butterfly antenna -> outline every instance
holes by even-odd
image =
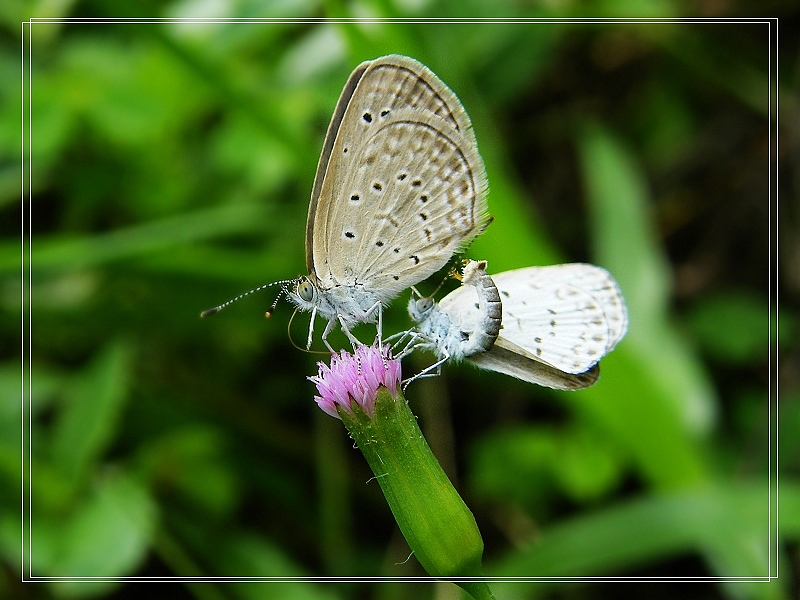
[[[443,277],[438,286],[434,290],[428,297],[433,298],[440,290],[448,279],[454,278],[460,281],[461,280],[461,276],[457,268],[454,266],[448,270],[447,276]]]
[[[265,318],[270,318],[274,312],[278,303],[282,296],[288,293],[286,285],[282,285],[280,290],[271,306],[265,313]],[[279,282],[284,284],[292,282],[293,280]]]
[[[424,296],[421,292],[420,293],[414,285],[410,286],[413,295],[415,295],[421,299],[426,297],[433,298],[438,292],[449,278],[454,277],[459,278],[457,275],[457,269],[454,267],[449,270],[447,275],[441,280],[439,284],[435,289],[429,296]]]
[[[215,314],[230,305],[247,296],[275,285],[280,285],[284,286],[293,280],[282,280],[260,286],[243,293],[213,308],[203,311],[200,315],[201,319]]]

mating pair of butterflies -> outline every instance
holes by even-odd
[[[349,330],[360,322],[377,322],[379,340],[382,335],[382,310],[393,298],[445,267],[453,255],[465,249],[489,224],[486,174],[470,121],[457,96],[425,66],[410,57],[390,55],[360,64],[349,77],[337,104],[323,146],[310,201],[305,241],[308,276],[278,283],[297,308],[312,313],[306,347],[311,345],[317,315],[327,321],[321,339],[333,353],[327,338],[337,322],[353,344],[360,343]],[[412,300],[409,312],[418,322],[415,330],[408,332],[406,352],[419,347],[431,349],[443,360],[467,358],[479,366],[551,387],[576,390],[597,380],[597,361],[621,339],[627,329],[627,314],[619,288],[607,272],[591,265],[561,265],[509,271],[489,278],[482,261],[465,266],[464,284],[436,306],[430,299]],[[497,305],[487,304],[484,296],[494,288]],[[260,287],[202,314],[213,313]],[[478,289],[478,303],[468,295]]]

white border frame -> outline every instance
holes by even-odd
[[[60,577],[36,576],[31,571],[33,560],[32,525],[32,450],[31,361],[32,304],[29,292],[32,279],[31,255],[33,186],[32,123],[32,27],[39,23],[96,24],[224,23],[262,23],[267,24],[310,23],[368,23],[372,22],[417,23],[421,22],[515,24],[523,23],[570,24],[579,23],[602,24],[658,23],[697,24],[768,24],[769,130],[769,185],[768,230],[769,250],[768,273],[770,306],[769,341],[769,429],[768,433],[769,503],[769,574],[762,577],[553,577],[485,577],[483,581],[500,583],[513,582],[603,582],[607,583],[632,582],[674,583],[685,582],[767,582],[778,578],[778,560],[780,538],[778,534],[778,383],[777,362],[778,352],[778,253],[777,215],[778,199],[778,163],[776,157],[778,146],[779,87],[778,70],[778,17],[759,18],[546,18],[514,19],[493,18],[433,19],[399,18],[393,19],[263,18],[33,18],[21,23],[21,88],[22,128],[21,193],[22,209],[21,232],[21,283],[22,401],[21,574],[21,582],[182,582],[186,583],[267,582],[432,582],[441,580],[433,577],[139,577],[92,577],[88,576]],[[476,581],[467,577],[446,579],[455,582]]]

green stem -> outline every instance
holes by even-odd
[[[369,416],[353,403],[351,412],[339,408],[340,416],[375,474],[400,529],[417,559],[429,574],[446,580],[454,578],[475,578],[470,581],[454,582],[478,600],[492,599],[493,595],[483,578],[482,563],[483,542],[474,517],[445,474],[420,431],[415,417],[400,392],[395,399],[385,388],[380,388],[376,402],[374,417]]]

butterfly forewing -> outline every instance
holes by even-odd
[[[475,293],[470,286],[462,285],[449,293],[443,298],[438,303],[440,310],[446,313],[455,322],[467,322],[475,319],[475,315],[481,311],[480,305],[475,296]]]
[[[507,272],[494,276],[503,304],[503,330],[497,343],[501,345],[506,341],[524,350],[528,356],[569,373],[580,373],[587,370],[616,345],[627,329],[627,315],[622,297],[615,282],[604,269],[587,264],[568,264],[545,267],[533,267]]]
[[[452,255],[478,234],[486,224],[486,176],[466,113],[454,94],[424,66],[406,57],[388,56],[369,63],[357,80],[332,143],[313,218],[311,270],[326,286],[363,284],[383,302],[442,268]]]
[[[318,226],[315,218],[318,208],[320,193],[330,161],[332,148],[338,134],[347,107],[359,82],[370,63],[365,61],[353,71],[345,85],[338,101],[328,128],[318,164],[315,176],[308,212],[306,230],[306,265],[310,275],[315,276],[316,272],[313,260],[313,254],[315,231]]]
[[[352,217],[344,212],[333,224],[333,234],[341,230],[340,244],[352,247],[350,252],[337,255],[343,262],[331,265],[334,272],[352,264],[357,276],[365,279],[376,278],[377,287],[404,289],[438,271],[452,255],[482,229],[484,213],[480,203],[484,193],[483,184],[476,179],[473,165],[478,157],[462,150],[455,130],[445,127],[443,123],[403,120],[385,124],[364,146],[351,180],[345,183],[350,198],[357,197],[367,219],[362,219],[360,231],[351,232],[348,221]],[[382,177],[375,176],[369,166],[376,156],[383,156]]]
[[[453,92],[434,74],[426,67],[417,61],[401,55],[390,55],[373,60],[369,63],[367,76],[359,82],[359,103],[353,107],[363,111],[354,113],[356,117],[379,116],[385,111],[410,109],[419,114],[428,114],[446,122],[455,129],[464,133],[470,129],[470,122],[462,105]]]

